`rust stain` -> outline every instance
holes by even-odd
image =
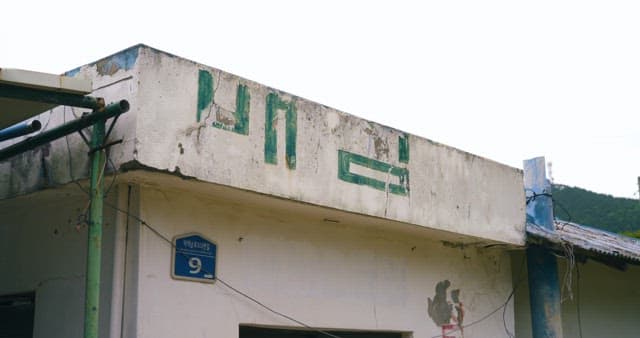
[[[387,141],[380,137],[375,137],[374,142],[374,147],[377,158],[380,159],[383,154],[387,157],[389,156],[389,146]]]
[[[369,127],[364,128],[363,132],[373,138],[374,150],[376,159],[388,159],[389,155],[389,145],[387,140],[379,134],[376,128],[369,122]]]
[[[234,118],[229,116],[231,114],[229,113],[225,114],[225,113],[226,112],[221,109],[217,109],[216,114],[216,122],[218,122],[225,125],[226,126],[234,126],[236,122]]]

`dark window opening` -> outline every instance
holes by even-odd
[[[314,331],[306,330],[279,329],[259,327],[247,326],[240,326],[240,338],[328,338],[328,336],[322,333]],[[324,331],[342,338],[401,338],[403,337],[402,333],[394,332],[376,332],[354,331],[346,331],[324,330]]]
[[[33,335],[34,313],[35,307],[35,293],[24,293],[18,294],[0,296],[0,338],[31,338]]]

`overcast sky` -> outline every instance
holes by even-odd
[[[137,43],[143,43],[410,133],[444,143],[522,169],[522,159],[541,156],[552,162],[555,182],[624,197],[637,197],[637,177],[640,173],[640,1],[391,1],[387,2],[307,1],[165,1],[115,1],[18,1],[3,4],[1,24],[0,66],[59,73],[93,61]]]

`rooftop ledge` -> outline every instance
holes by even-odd
[[[130,101],[131,111],[119,118],[113,133],[114,138],[122,138],[125,142],[110,149],[110,157],[119,171],[130,170],[133,163],[142,171],[158,171],[259,194],[391,221],[493,242],[522,245],[525,237],[525,204],[522,171],[432,141],[372,122],[258,83],[142,45],[137,45],[98,61],[78,68],[64,74],[92,79],[94,86],[93,96],[104,97],[107,102],[122,99]],[[6,197],[70,181],[67,157],[71,154],[77,179],[85,164],[86,152],[78,136],[69,137],[71,152],[67,150],[64,140],[53,142],[47,154],[32,152],[9,162],[0,163],[0,185],[13,178],[13,182],[0,196]],[[43,170],[43,165],[51,177],[16,181],[19,170]],[[31,155],[43,159],[25,167]],[[51,114],[63,114],[61,108]]]

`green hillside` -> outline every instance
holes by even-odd
[[[610,195],[595,193],[584,189],[556,184],[553,187],[553,195],[555,202],[555,216],[560,219],[574,222],[580,224],[587,225],[613,232],[622,233],[629,235],[635,234],[640,235],[640,203],[638,200],[625,198],[617,198]],[[560,205],[568,210],[570,217],[560,206]]]

